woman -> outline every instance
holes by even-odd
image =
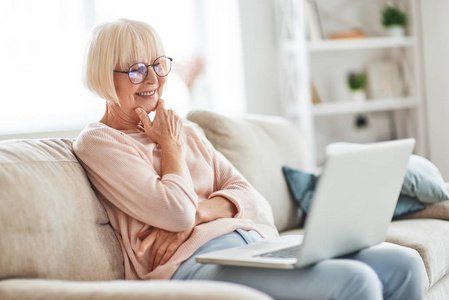
[[[260,196],[235,169],[189,126],[183,124],[175,113],[165,108],[161,95],[173,60],[166,55],[157,33],[146,23],[123,19],[97,26],[93,32],[85,62],[85,86],[106,100],[106,111],[100,122],[87,125],[74,144],[75,153],[85,168],[99,198],[106,208],[109,218],[123,249],[126,279],[202,279],[232,281],[255,287],[277,298],[294,299],[421,299],[423,294],[423,264],[416,251],[393,245],[376,246],[343,259],[326,260],[311,267],[287,271],[206,265],[195,263],[195,254],[242,245],[263,239],[264,233],[250,220],[258,216],[256,201]],[[153,122],[148,115],[151,111],[156,113]]]

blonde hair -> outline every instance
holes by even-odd
[[[103,23],[97,26],[93,29],[84,60],[83,75],[83,83],[88,89],[102,98],[118,104],[118,99],[114,85],[113,72],[115,70],[127,71],[132,64],[139,62],[150,63],[159,56],[165,55],[164,47],[156,31],[148,24],[144,22],[125,19],[120,19],[116,21]]]

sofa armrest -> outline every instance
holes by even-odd
[[[9,279],[7,280],[0,280],[0,299],[5,300],[19,299],[40,300],[80,300],[84,299],[89,300],[134,300],[157,299],[171,300],[184,299],[202,299],[206,300],[215,299],[229,300],[234,299],[245,299],[250,300],[254,299],[267,300],[272,299],[263,293],[254,289],[237,284],[208,281],[177,281],[163,280],[141,281],[125,281],[121,280],[109,281],[93,281],[85,282],[50,280],[40,279]]]

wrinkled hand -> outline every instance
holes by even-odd
[[[165,264],[173,255],[177,250],[190,236],[194,228],[179,232],[171,232],[156,228],[151,228],[137,235],[139,239],[143,240],[137,253],[137,257],[143,257],[145,253],[149,250],[149,259],[148,266],[149,272],[153,271],[157,266]]]
[[[182,127],[182,122],[178,115],[174,111],[165,109],[165,105],[164,100],[160,99],[159,100],[156,107],[156,115],[152,123],[147,113],[141,108],[136,108],[135,111],[138,116],[143,124],[140,128],[152,141],[160,145],[174,141],[178,142]]]

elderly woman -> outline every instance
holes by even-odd
[[[101,121],[87,125],[74,144],[75,153],[86,170],[97,194],[106,209],[112,226],[123,249],[126,279],[205,279],[237,282],[264,291],[275,298],[294,299],[422,299],[424,283],[422,262],[415,251],[397,246],[376,246],[344,258],[325,260],[310,267],[293,270],[277,270],[222,266],[196,263],[195,256],[210,251],[248,244],[264,238],[264,232],[250,220],[257,216],[257,197],[261,197],[235,169],[189,126],[183,123],[173,111],[167,110],[161,96],[172,65],[172,58],[168,57],[155,30],[146,23],[123,19],[102,24],[94,28],[85,61],[84,76],[86,87],[106,100],[106,109]],[[152,122],[149,117],[149,112],[156,112]]]

